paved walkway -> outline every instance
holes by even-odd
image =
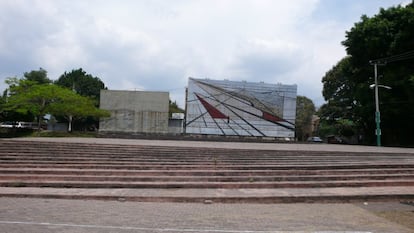
[[[254,202],[256,197],[262,199],[268,197],[268,201],[262,200],[262,202],[274,203],[287,202],[297,202],[296,199],[305,198],[304,200],[331,203],[330,197],[335,202],[342,198],[345,202],[366,200],[378,198],[387,200],[388,195],[388,199],[399,200],[404,200],[404,196],[410,197],[409,200],[413,200],[414,187],[410,186],[399,187],[392,186],[390,187],[367,187],[345,188],[291,188],[269,189],[126,189],[128,188],[116,189],[74,188],[67,189],[45,188],[22,187],[18,188],[8,187],[4,187],[0,188],[0,196],[7,197],[17,197],[57,198],[78,199],[124,200],[139,201],[159,201],[163,202],[167,201],[178,202],[214,202],[215,199],[218,202],[233,202],[238,199],[246,199],[246,202]],[[358,196],[354,199],[347,198]]]
[[[48,142],[59,142],[82,143],[107,144],[128,145],[138,145],[161,146],[191,147],[210,148],[242,149],[269,150],[284,150],[307,151],[325,151],[348,152],[366,152],[397,153],[405,153],[414,154],[414,148],[383,147],[352,145],[323,144],[289,143],[268,143],[234,142],[189,141],[169,140],[153,140],[131,139],[92,138],[56,138],[35,137],[31,138],[0,139],[1,140],[37,141]]]
[[[56,232],[63,233],[85,232],[92,233],[130,233],[134,232],[145,233],[166,232],[179,233],[270,233],[350,233],[409,233],[414,231],[402,225],[378,216],[373,212],[364,207],[381,207],[383,203],[347,204],[224,204],[166,203],[149,203],[84,200],[26,199],[0,198],[0,226],[1,232],[14,233],[52,233]],[[414,207],[397,203],[390,204],[386,203],[388,209],[394,208],[399,211],[413,211]]]

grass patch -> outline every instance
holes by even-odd
[[[41,131],[39,132],[35,130],[23,129],[10,129],[0,128],[0,138],[4,138],[25,137],[77,137],[92,138],[97,137],[97,132],[80,131],[76,131],[69,133],[70,132],[49,131]]]
[[[39,132],[33,132],[32,135],[29,136],[34,137],[76,137],[93,138],[97,136],[97,132],[88,132],[82,131],[66,132],[48,131],[41,131]]]
[[[33,130],[28,129],[10,128],[0,128],[0,138],[5,138],[22,137],[26,137],[32,135],[33,131]]]

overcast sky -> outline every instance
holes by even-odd
[[[188,77],[227,80],[290,84],[298,84],[298,95],[303,95],[313,100],[317,107],[323,103],[321,77],[346,54],[341,42],[345,39],[345,32],[358,22],[362,13],[371,16],[377,14],[380,7],[385,8],[407,2],[406,0],[221,0],[39,0],[0,0],[0,91],[6,88],[4,81],[6,77],[22,77],[24,72],[37,70],[41,67],[48,71],[48,78],[55,80],[64,72],[74,69],[83,68],[86,72],[98,77],[112,90],[134,90],[169,91],[171,100],[176,100],[182,108],[184,104],[185,88],[188,82]]]

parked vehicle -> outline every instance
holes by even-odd
[[[320,143],[324,142],[323,141],[320,137],[313,136],[315,137],[311,137],[307,138],[307,142]]]
[[[343,139],[338,136],[334,135],[331,135],[327,137],[327,142],[333,144],[347,144]]]
[[[37,129],[38,127],[38,123],[36,122],[29,122],[11,121],[8,121],[0,123],[0,128],[12,128]],[[43,129],[47,129],[47,125],[45,124],[41,124],[41,128]]]
[[[17,122],[7,121],[6,122],[2,122],[0,125],[1,128],[22,128],[22,126],[21,122]]]

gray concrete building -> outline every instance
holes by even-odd
[[[125,91],[105,90],[101,90],[100,99],[100,108],[110,111],[111,115],[110,117],[100,119],[100,123],[99,132],[119,132],[142,133],[168,133],[169,94],[168,92],[136,91]]]

